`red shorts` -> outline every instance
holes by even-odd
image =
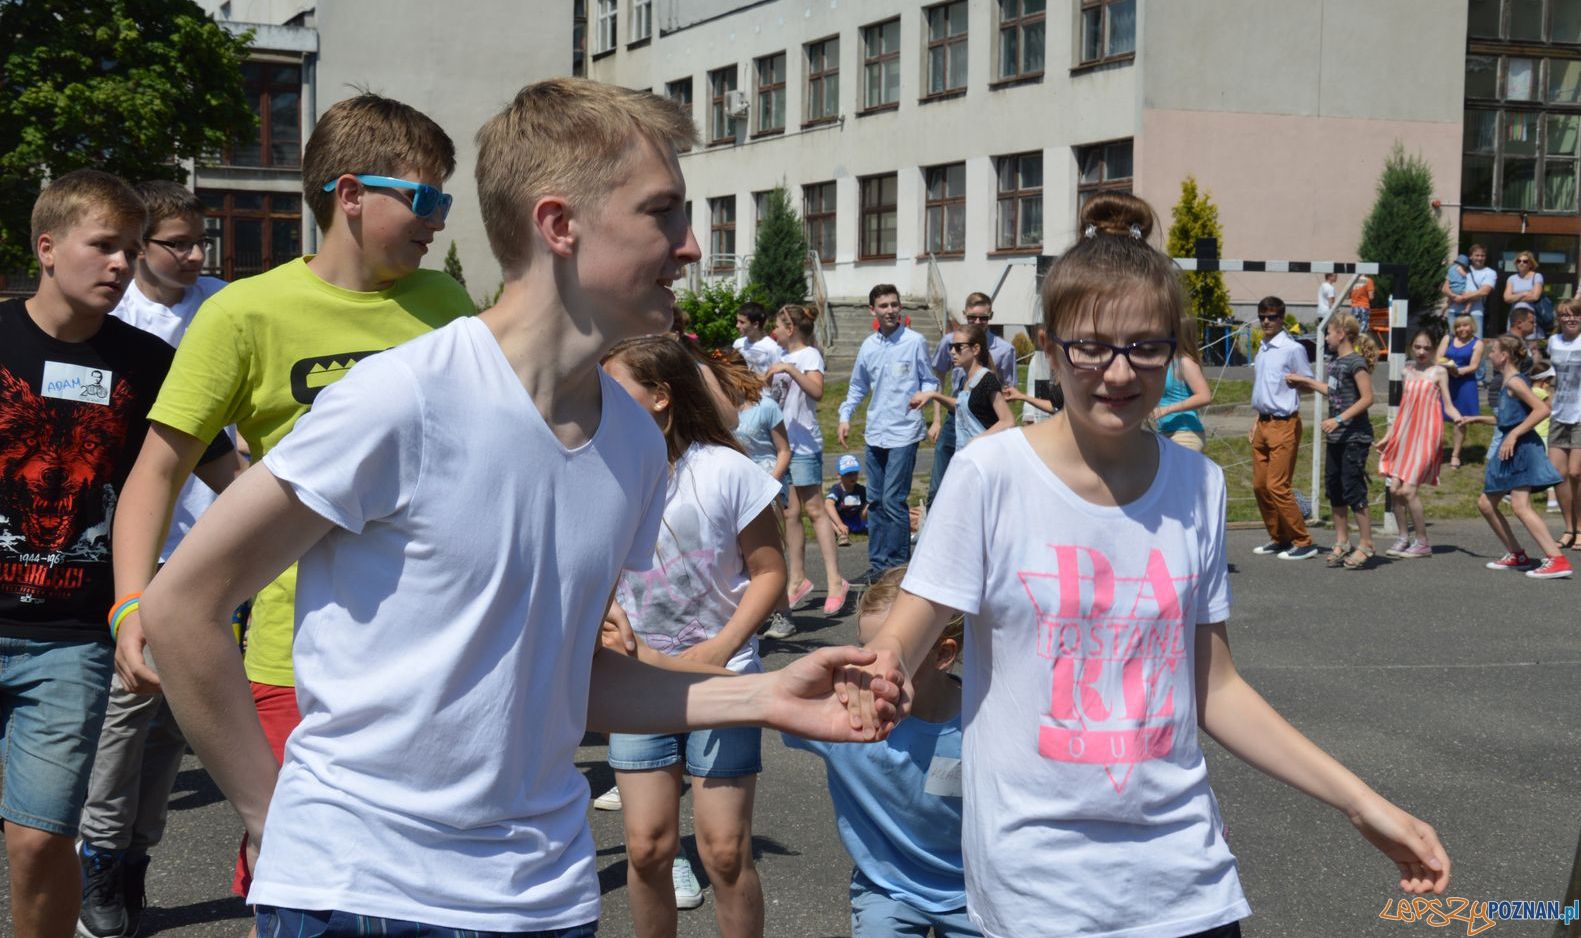
[[[256,711],[277,763],[283,763],[283,751],[287,738],[301,720],[294,688],[250,682]],[[232,883],[232,893],[245,898],[250,888],[252,877],[246,861],[248,838],[244,832],[240,845]]]

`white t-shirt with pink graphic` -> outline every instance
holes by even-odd
[[[1021,430],[987,437],[957,454],[937,499],[950,510],[930,512],[903,585],[910,592],[967,613],[963,700],[965,812],[963,839],[970,916],[987,937],[1000,938],[1038,934],[1178,938],[1249,916],[1198,738],[1193,674],[1196,626],[1227,619],[1230,600],[1224,544],[1225,492],[1222,471],[1204,457],[1161,439],[1159,471],[1144,495],[1124,507],[1098,506],[1077,496],[1040,460]]]
[[[740,532],[776,500],[781,485],[766,471],[737,450],[722,446],[697,444],[689,448],[675,464],[668,483],[663,517],[651,567],[643,572],[622,571],[617,596],[635,632],[654,649],[673,656],[719,633],[735,612],[751,581],[737,539]],[[738,673],[762,671],[755,634],[725,666]]]

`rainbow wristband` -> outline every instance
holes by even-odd
[[[113,608],[108,617],[109,626],[112,641],[116,639],[119,628],[127,616],[138,609],[140,604],[140,593],[132,593],[121,599]]]

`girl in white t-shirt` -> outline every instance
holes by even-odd
[[[1572,298],[1559,304],[1556,311],[1556,333],[1548,339],[1547,354],[1556,375],[1552,403],[1552,413],[1548,443],[1550,459],[1563,478],[1556,488],[1557,501],[1563,513],[1564,535],[1558,543],[1561,548],[1581,551],[1581,484],[1581,298]]]
[[[622,573],[616,597],[650,661],[654,652],[738,673],[761,672],[755,630],[780,601],[786,582],[775,501],[780,488],[773,478],[744,455],[707,395],[693,359],[674,335],[630,339],[613,347],[603,368],[651,413],[665,433],[672,472],[651,571]],[[741,727],[670,735],[611,734],[609,752],[623,808],[631,909],[646,935],[676,935],[677,891],[671,868],[679,850],[679,811],[683,771],[693,777],[694,819],[699,856],[715,888],[717,926],[725,937],[763,934],[763,895],[751,854],[751,824],[756,776],[761,770],[759,728]]]
[[[968,614],[964,665],[964,852],[970,914],[988,938],[1050,934],[1144,938],[1239,934],[1238,921],[1249,913],[1199,743],[1199,727],[1249,764],[1344,812],[1363,836],[1398,864],[1402,889],[1441,892],[1448,883],[1450,863],[1432,828],[1387,801],[1291,726],[1239,675],[1230,655],[1225,623],[1229,610],[1224,474],[1214,463],[1145,429],[1174,355],[1184,299],[1170,258],[1147,244],[1155,219],[1147,204],[1129,195],[1100,194],[1083,207],[1084,236],[1055,263],[1042,288],[1047,354],[1065,395],[1065,409],[1041,424],[984,439],[957,454],[938,496],[952,510],[930,513],[886,628],[866,647],[879,656],[875,667],[849,670],[844,690],[855,725],[874,725],[862,685],[871,674],[914,671],[956,609]]]
[[[805,538],[801,520],[804,513],[811,523],[825,567],[826,583],[825,614],[837,614],[846,602],[850,584],[842,578],[838,567],[836,535],[822,507],[823,437],[817,418],[817,405],[824,393],[824,360],[814,341],[815,309],[791,304],[780,308],[772,334],[785,351],[781,359],[766,371],[780,394],[792,451],[785,535],[789,580],[788,600],[793,608],[815,587],[805,574]]]

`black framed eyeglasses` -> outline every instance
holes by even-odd
[[[966,322],[973,323],[983,324],[991,321],[991,315],[977,315],[969,314],[965,316]]]
[[[1283,321],[1284,317],[1284,313],[1270,313],[1266,314],[1258,312],[1257,317],[1259,321],[1267,321],[1274,320]]]
[[[1174,357],[1177,343],[1173,337],[1143,340],[1120,346],[1092,339],[1054,340],[1063,350],[1067,360],[1074,369],[1089,371],[1104,371],[1111,365],[1116,356],[1124,355],[1133,370],[1142,371],[1158,370],[1168,366]]]
[[[178,257],[185,257],[190,255],[194,249],[198,249],[206,255],[213,243],[212,239],[206,237],[195,241],[154,239],[150,238],[146,239],[147,243],[159,245],[169,250]]]

